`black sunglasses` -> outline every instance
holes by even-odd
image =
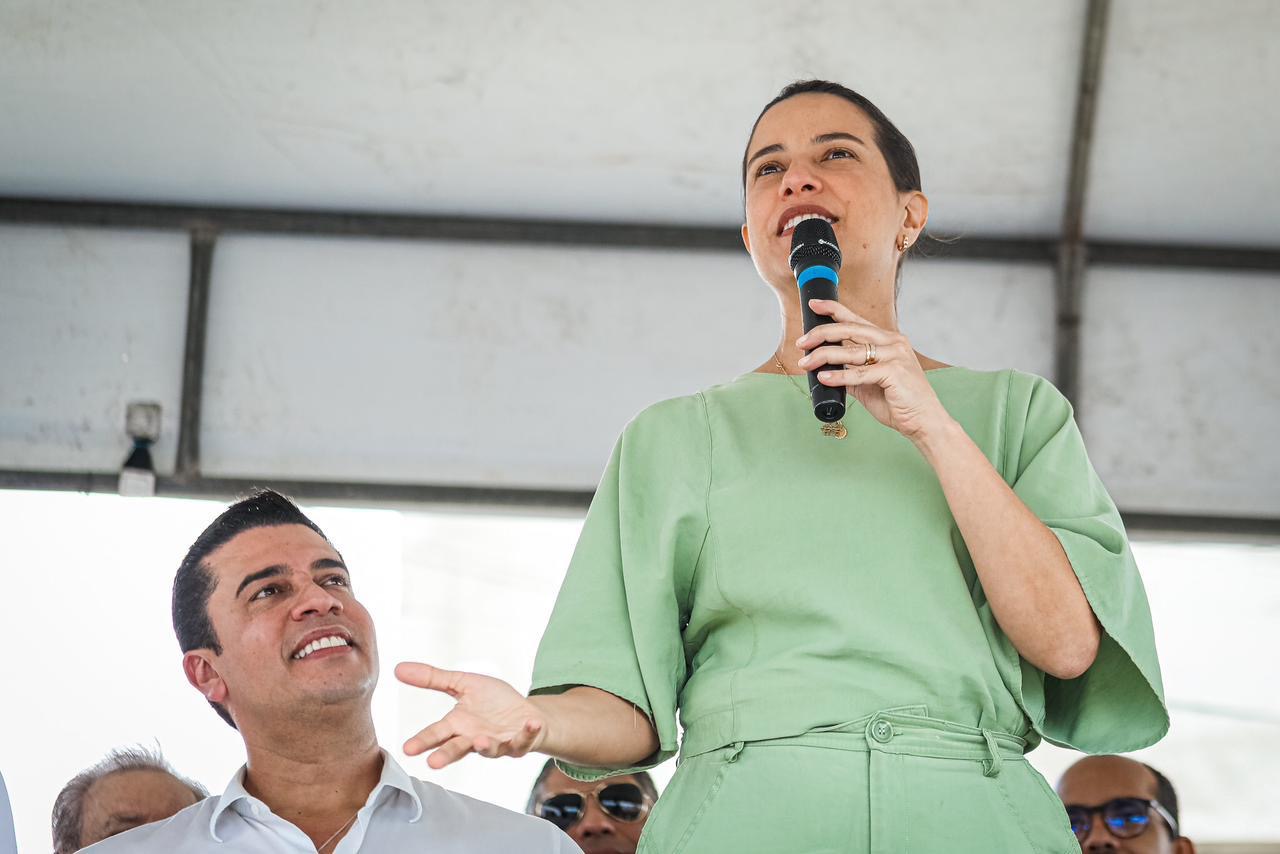
[[[1156,800],[1123,797],[1114,799],[1098,806],[1067,805],[1066,810],[1073,831],[1077,838],[1082,841],[1087,838],[1092,828],[1093,815],[1100,813],[1108,830],[1114,837],[1126,839],[1137,837],[1145,832],[1151,824],[1151,811],[1155,812],[1168,824],[1173,839],[1179,838],[1177,823],[1167,809]]]
[[[649,812],[650,805],[648,799],[638,785],[628,783],[610,784],[590,794],[610,818],[625,822],[635,822]],[[536,814],[554,824],[562,830],[567,830],[580,821],[586,813],[586,796],[576,792],[551,795],[540,801],[537,807]]]

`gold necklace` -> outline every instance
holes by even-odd
[[[825,436],[830,438],[843,439],[847,437],[847,430],[842,420],[829,423],[821,423],[820,432]],[[775,350],[775,361],[780,371],[806,400],[811,398],[787,371],[781,361],[779,353]]]

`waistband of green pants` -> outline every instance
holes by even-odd
[[[982,760],[984,776],[994,777],[999,774],[1003,759],[1021,760],[1028,742],[1019,736],[929,717],[925,705],[889,708],[847,722],[816,728],[797,735],[709,745],[706,734],[697,731],[696,723],[686,734],[681,752],[681,761],[725,747],[733,747],[732,759],[746,746],[813,747],[861,752],[880,752],[946,759]]]

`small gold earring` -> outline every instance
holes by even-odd
[[[904,234],[901,238],[898,248],[899,248],[899,251],[905,252],[909,244],[908,236]]]

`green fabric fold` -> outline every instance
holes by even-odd
[[[1038,733],[1053,744],[1092,753],[1124,753],[1149,746],[1166,734],[1169,724],[1149,605],[1118,511],[1090,462],[1069,401],[1044,379],[1017,373],[1010,384],[1006,478],[1018,496],[1058,537],[1104,633],[1095,663],[1081,676],[1067,681],[1048,676],[1022,660],[1019,700]]]

